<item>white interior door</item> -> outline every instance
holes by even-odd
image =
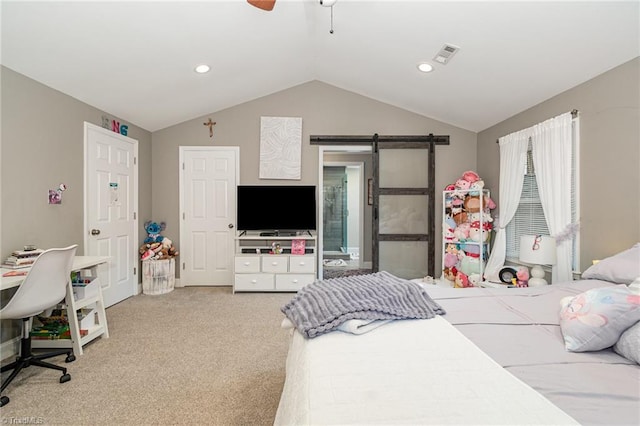
[[[181,248],[180,259],[180,282],[186,286],[230,286],[233,282],[233,264],[236,210],[236,186],[239,179],[239,147],[180,147],[180,204],[182,223],[180,230]]]
[[[138,141],[86,122],[85,124],[85,255],[94,256],[111,256],[111,262],[100,267],[99,274],[103,291],[104,302],[107,307],[119,302],[137,293],[137,268],[138,250],[137,220],[138,168],[137,163]]]

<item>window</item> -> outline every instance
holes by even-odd
[[[550,235],[547,225],[539,195],[532,155],[532,142],[529,138],[526,160],[526,173],[524,177],[522,192],[519,204],[512,221],[506,226],[506,259],[511,262],[519,263],[520,235]],[[577,131],[579,124],[575,119],[572,125],[572,164],[571,205],[572,223],[578,223],[578,167],[578,136]],[[570,237],[572,241],[572,269],[576,272],[579,268],[579,255],[577,234],[573,233]]]

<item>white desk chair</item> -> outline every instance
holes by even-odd
[[[20,354],[15,361],[1,368],[1,372],[13,370],[9,376],[1,385],[0,393],[4,392],[6,388],[22,369],[33,365],[62,371],[61,383],[68,382],[71,378],[66,368],[43,361],[45,359],[63,354],[67,354],[66,362],[72,362],[75,358],[72,349],[64,349],[42,354],[33,354],[31,350],[31,343],[30,334],[32,318],[46,309],[50,308],[62,301],[65,297],[74,257],[77,249],[77,244],[66,248],[57,248],[46,250],[36,259],[28,273],[14,295],[0,312],[0,319],[22,319],[22,333]],[[6,405],[9,401],[8,396],[0,396],[0,407]]]

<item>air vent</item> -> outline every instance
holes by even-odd
[[[444,65],[448,63],[451,59],[458,51],[460,48],[456,46],[448,44],[445,44],[435,57],[434,56],[433,60],[439,63]]]

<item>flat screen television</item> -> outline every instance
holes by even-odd
[[[303,231],[316,230],[316,186],[294,185],[290,186],[282,185],[239,185],[237,189],[237,219],[236,226],[239,231]]]

